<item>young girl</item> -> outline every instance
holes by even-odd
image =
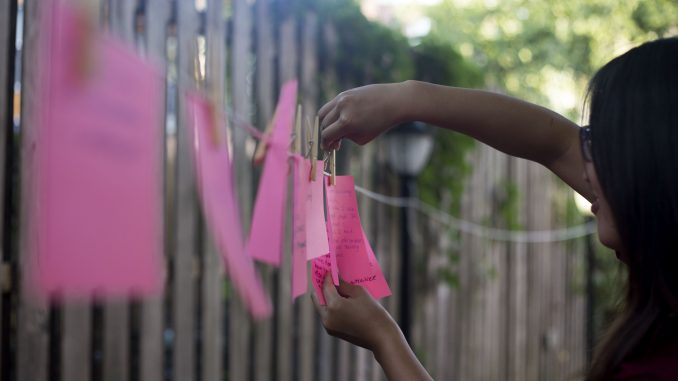
[[[590,201],[597,220],[600,241],[613,250],[628,269],[627,289],[624,307],[600,344],[586,380],[678,380],[678,38],[666,38],[644,44],[607,63],[593,78],[589,86],[590,125],[582,128],[552,111],[503,95],[477,90],[448,87],[412,81],[395,84],[372,85],[345,91],[320,109],[323,146],[327,149],[337,148],[344,137],[363,145],[395,125],[403,122],[417,120],[466,134],[508,154],[541,163]],[[324,289],[327,306],[316,305],[327,333],[371,350],[390,380],[429,380],[430,376],[416,358],[391,317],[363,288],[344,283],[335,288],[328,277]]]

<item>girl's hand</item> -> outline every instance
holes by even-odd
[[[322,133],[322,147],[327,150],[338,149],[342,138],[347,138],[361,145],[366,144],[391,127],[402,122],[406,117],[404,107],[408,102],[406,93],[408,88],[407,82],[402,83],[370,85],[349,90],[338,95],[319,110],[320,126]]]
[[[320,305],[314,292],[312,297],[317,310],[320,315],[323,326],[330,335],[375,352],[383,344],[393,340],[392,336],[399,336],[399,329],[394,321],[385,309],[373,299],[371,295],[362,287],[349,284],[342,280],[339,286],[335,287],[329,275],[324,278],[323,291],[326,301],[325,307]]]

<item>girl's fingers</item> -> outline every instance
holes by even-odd
[[[314,305],[317,311],[321,316],[322,318],[326,312],[326,307],[321,305],[315,292],[311,292],[311,298]]]
[[[334,99],[322,106],[320,110],[318,112],[318,116],[320,120],[323,120],[330,110],[332,110],[336,101],[336,96]]]
[[[339,109],[337,107],[333,107],[321,120],[320,118],[320,125],[319,127],[321,132],[326,128],[338,120],[340,115]]]
[[[341,134],[342,126],[339,119],[326,128],[322,130],[321,141],[322,147],[326,150],[338,149],[339,143],[342,137]]]
[[[323,286],[323,292],[327,305],[335,304],[341,297],[338,292],[332,281],[331,277],[329,273],[327,273],[324,279]]]
[[[354,285],[344,281],[343,279],[340,279],[340,284],[338,287],[338,293],[343,296],[350,297],[354,297],[359,296],[361,292],[364,289],[360,286]]]

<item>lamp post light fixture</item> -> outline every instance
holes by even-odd
[[[587,364],[591,365],[592,356],[595,343],[595,293],[594,274],[596,269],[595,248],[592,235],[588,234],[585,238],[586,262],[586,328],[585,332],[586,348],[586,354]],[[575,192],[574,194],[576,207],[584,217],[587,224],[593,221],[594,217],[591,211],[591,203],[586,200],[583,196]]]
[[[400,197],[405,198],[416,197],[416,178],[428,162],[434,146],[434,140],[431,128],[422,122],[412,122],[399,125],[394,128],[385,136],[388,153],[388,161],[390,166],[399,177],[400,187]],[[410,217],[409,208],[403,206],[401,210],[400,229],[401,233],[400,304],[399,323],[405,338],[410,342],[410,329],[412,325],[413,305],[413,286],[414,270],[412,258],[412,241],[408,227],[410,226]]]

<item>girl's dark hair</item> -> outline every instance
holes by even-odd
[[[678,339],[672,332],[678,319],[673,318],[678,311],[678,38],[665,38],[646,43],[614,59],[597,72],[591,81],[589,89],[592,150],[593,162],[605,196],[609,203],[624,248],[618,255],[628,266],[628,280],[625,304],[619,317],[612,325],[598,347],[587,381],[609,380],[617,372],[621,363],[656,353],[666,341]]]

